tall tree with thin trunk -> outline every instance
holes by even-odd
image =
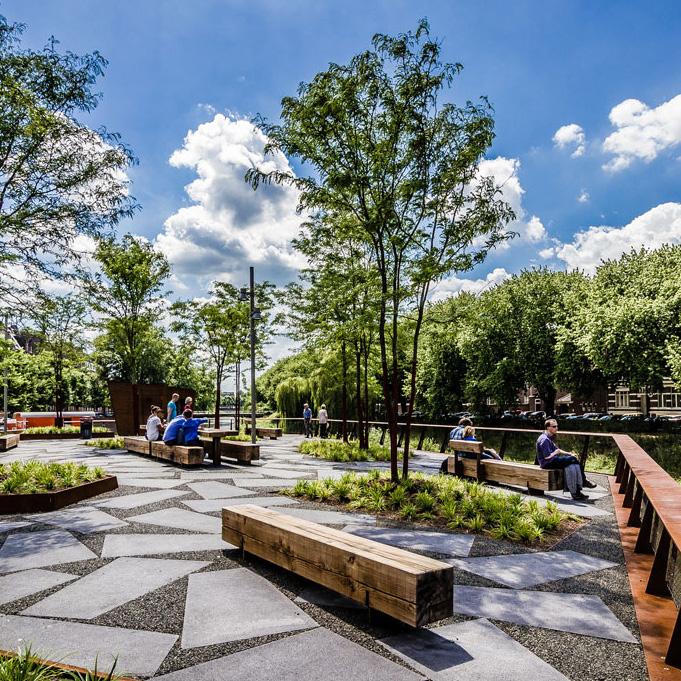
[[[419,336],[425,307],[433,284],[454,272],[465,272],[484,260],[490,249],[509,236],[504,227],[514,216],[491,177],[482,177],[477,168],[494,139],[492,111],[486,99],[458,106],[444,98],[462,65],[441,63],[439,43],[431,37],[427,22],[421,21],[415,33],[373,36],[372,48],[352,58],[347,65],[334,64],[299,87],[297,96],[283,99],[280,124],[260,123],[270,140],[268,150],[297,158],[315,173],[298,179],[289,173],[252,168],[245,177],[255,189],[262,182],[291,183],[300,190],[300,210],[351,215],[372,251],[379,283],[378,343],[381,357],[383,389],[390,435],[391,477],[398,480],[397,411],[401,387],[399,362],[398,327],[400,318],[407,315],[413,318],[410,364],[409,408],[406,417],[402,474],[407,476],[411,417],[414,404]]]

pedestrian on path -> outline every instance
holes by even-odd
[[[178,393],[173,393],[171,399],[167,405],[167,410],[166,421],[169,423],[177,417],[177,403],[180,397]]]
[[[319,410],[318,414],[319,430],[321,438],[326,438],[327,434],[328,420],[328,415],[325,404],[322,404]]]
[[[311,422],[312,415],[312,411],[307,402],[303,406],[303,412],[304,428],[305,438],[310,438],[312,433]]]

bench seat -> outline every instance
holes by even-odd
[[[151,442],[144,437],[136,436],[126,436],[124,439],[124,446],[128,451],[147,455],[151,455]]]
[[[17,447],[20,441],[20,435],[16,433],[7,433],[9,434],[0,435],[0,451],[7,451],[15,447]]]
[[[222,508],[222,539],[246,551],[328,588],[413,627],[419,627],[453,614],[453,570],[448,564],[401,549],[284,514],[271,509],[249,504]]]
[[[256,426],[256,436],[262,438],[276,439],[282,437],[283,433],[282,428],[266,427],[262,427]],[[247,435],[251,434],[251,426],[246,424],[246,433]]]
[[[222,440],[220,443],[220,455],[228,458],[232,458],[242,463],[250,464],[253,460],[259,460],[260,456],[260,445],[247,442]]]
[[[152,457],[177,463],[187,466],[196,465],[202,465],[205,455],[203,446],[185,446],[181,445],[169,446],[161,441],[156,441],[151,443],[151,453]]]
[[[449,473],[472,478],[482,481],[487,481],[525,487],[531,491],[543,492],[563,489],[563,471],[559,469],[543,469],[536,465],[500,460],[479,458],[483,449],[483,443],[461,440],[450,440],[449,447],[458,452],[466,452],[474,454],[477,458],[470,458],[458,456],[449,456],[447,467]]]

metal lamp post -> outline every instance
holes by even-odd
[[[250,267],[250,290],[243,288],[240,291],[239,300],[244,302],[250,298],[250,340],[251,380],[251,440],[254,445],[256,442],[256,412],[255,359],[256,337],[255,322],[261,319],[261,313],[259,309],[255,307],[255,296],[254,267]]]

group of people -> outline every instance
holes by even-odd
[[[572,499],[586,501],[590,498],[582,492],[583,488],[593,488],[597,485],[586,478],[583,465],[575,453],[560,449],[556,444],[555,440],[558,430],[558,424],[555,419],[550,418],[545,421],[545,430],[538,438],[536,442],[536,462],[543,469],[562,469],[564,474],[564,480],[565,488],[571,493]],[[475,436],[475,431],[471,419],[463,417],[450,433],[450,440],[478,441]],[[481,459],[503,459],[494,449],[484,448],[481,455]],[[460,451],[458,455],[465,458],[475,458],[476,454]],[[445,459],[440,469],[442,473],[447,473],[447,460]]]
[[[208,422],[208,418],[193,418],[193,397],[186,397],[182,414],[178,415],[178,408],[179,394],[174,393],[167,406],[166,415],[166,420],[163,419],[163,411],[160,406],[152,405],[151,412],[146,425],[146,438],[150,441],[157,441],[161,440],[168,446],[182,445],[187,446],[201,446],[198,430],[201,426]]]
[[[319,434],[321,438],[327,438],[328,425],[329,419],[325,404],[322,404],[318,412]],[[305,438],[312,438],[312,411],[308,403],[304,403],[303,408],[303,419]]]

